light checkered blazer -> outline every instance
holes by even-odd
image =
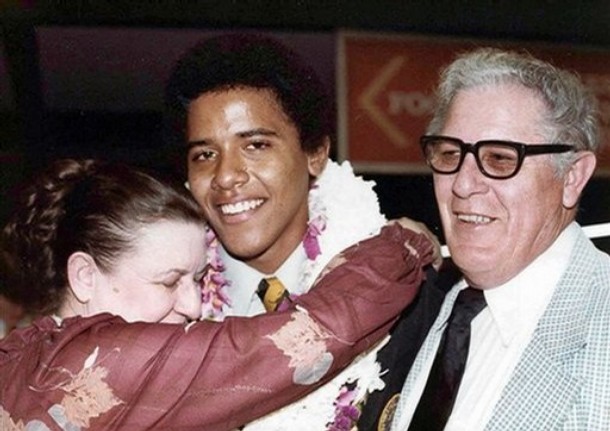
[[[502,431],[511,430],[575,430],[610,430],[610,257],[596,249],[589,239],[580,231],[566,271],[560,280],[556,290],[532,337],[492,414],[491,418],[485,429]],[[402,390],[401,399],[405,400],[426,358],[435,353],[433,346],[437,343],[443,332],[434,329],[447,320],[458,293],[457,289],[452,289],[447,295],[438,317],[421,349]],[[392,430],[398,431],[397,426],[402,407],[399,402]]]

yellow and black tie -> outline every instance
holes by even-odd
[[[276,311],[281,311],[287,307],[291,302],[288,291],[277,277],[269,277],[261,280],[257,290],[257,294],[261,300],[267,312]]]

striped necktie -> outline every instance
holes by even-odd
[[[287,308],[291,301],[288,291],[277,277],[268,277],[261,280],[257,290],[257,294],[261,300],[267,312],[276,311],[281,311]]]

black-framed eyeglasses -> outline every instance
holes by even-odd
[[[461,167],[467,153],[472,153],[479,169],[485,176],[495,179],[507,179],[516,175],[519,171],[526,156],[533,155],[557,153],[563,153],[576,150],[573,145],[559,144],[528,144],[499,140],[482,140],[475,143],[466,143],[457,138],[439,135],[425,135],[420,138],[420,143],[427,163],[434,172],[442,174],[452,174],[458,172]]]

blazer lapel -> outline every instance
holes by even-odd
[[[593,268],[593,247],[582,233],[577,240],[567,269],[562,277],[550,302],[537,327],[531,340],[510,379],[498,403],[486,428],[488,430],[527,429],[554,429],[565,420],[572,404],[577,400],[581,387],[580,381],[572,375],[571,366],[576,354],[585,346],[590,287],[586,281]]]
[[[403,386],[397,403],[396,412],[393,418],[391,430],[399,429],[398,427],[406,399],[408,394],[412,392],[416,379],[421,373],[427,358],[436,354],[436,349],[443,334],[444,328],[449,317],[460,289],[456,286],[446,294],[445,300],[434,323],[431,328],[415,360]]]

